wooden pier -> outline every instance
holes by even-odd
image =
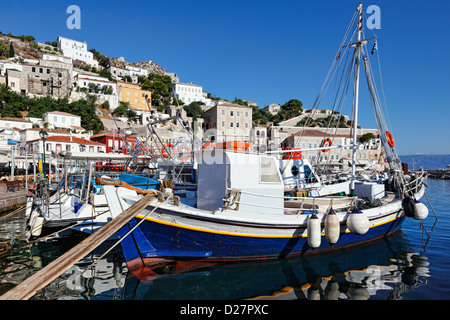
[[[110,237],[122,227],[136,215],[142,211],[156,196],[150,194],[145,196],[108,223],[67,252],[48,265],[19,284],[1,296],[0,300],[27,300],[67,270],[73,265]]]

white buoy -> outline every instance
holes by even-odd
[[[27,197],[27,198],[25,214],[25,217],[30,217],[32,207],[34,200],[34,198],[30,196]]]
[[[321,223],[319,219],[315,213],[313,213],[309,218],[307,222],[307,235],[308,245],[313,249],[315,249],[319,247],[321,243]]]
[[[28,225],[30,228],[31,229],[33,225],[36,218],[37,217],[39,216],[39,209],[38,211],[37,209],[33,211],[30,216],[28,223]]]
[[[42,227],[44,223],[44,217],[40,216],[39,216],[35,218],[33,223],[31,226],[31,235],[37,237],[41,235],[42,231]]]
[[[335,280],[331,279],[332,280],[328,281],[327,285],[324,291],[324,298],[327,300],[338,300],[340,293],[339,289],[339,285]]]
[[[413,218],[419,220],[423,220],[426,218],[427,218],[429,212],[427,207],[422,203],[418,201],[415,201],[415,205],[416,211],[414,215],[413,214]]]
[[[326,240],[327,240],[331,247],[338,241],[340,234],[340,224],[339,219],[332,208],[331,208],[327,215],[326,215],[324,223]]]
[[[346,223],[349,230],[353,233],[358,235],[362,235],[366,233],[369,229],[370,222],[369,221],[366,214],[360,210],[358,209],[357,209],[350,213],[347,219],[347,223]]]

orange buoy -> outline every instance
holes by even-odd
[[[325,139],[321,142],[320,147],[325,147],[323,146],[330,147],[332,144],[332,142],[330,138],[327,138]],[[321,149],[322,152],[327,152],[331,149]]]
[[[386,133],[386,136],[388,145],[393,148],[395,146],[395,142],[392,135],[389,131],[386,131],[385,135]]]

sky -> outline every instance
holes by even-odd
[[[33,35],[38,42],[54,41],[60,36],[87,42],[89,49],[93,48],[111,57],[123,57],[130,62],[153,61],[169,72],[176,72],[181,82],[190,82],[203,86],[204,91],[231,101],[237,98],[257,102],[260,107],[274,103],[283,104],[291,99],[299,99],[307,110],[312,107],[350,21],[360,1],[348,0],[327,0],[267,1],[239,0],[215,1],[209,0],[173,1],[108,1],[104,0],[90,1],[4,1],[0,1],[0,32],[18,35]],[[386,103],[386,114],[399,154],[450,154],[450,144],[446,139],[450,134],[450,80],[450,25],[449,20],[450,0],[425,1],[413,0],[368,0],[362,6],[377,5],[380,9],[380,29],[373,30],[377,38]],[[367,85],[362,81],[359,123],[363,128],[375,128],[373,113],[367,93]],[[71,4],[80,7],[80,29],[69,29],[66,24],[72,13],[66,10]],[[352,110],[344,110],[345,114],[350,115]],[[320,109],[331,108],[324,104]]]

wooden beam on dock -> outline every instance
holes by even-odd
[[[150,194],[145,196],[98,230],[67,252],[45,267],[22,282],[1,296],[0,300],[27,300],[67,270],[73,265],[88,254],[94,249],[111,236],[145,208],[156,196]]]

